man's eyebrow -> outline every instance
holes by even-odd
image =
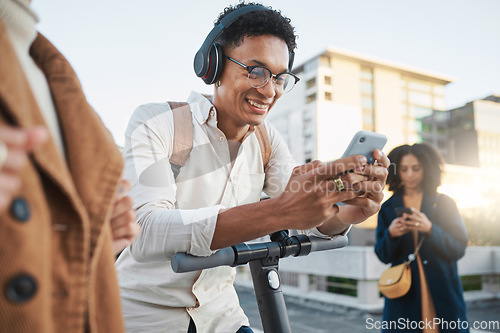
[[[261,61],[254,59],[253,59],[249,61],[256,63],[258,65],[267,67],[267,64]]]

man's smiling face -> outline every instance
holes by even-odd
[[[220,78],[221,86],[215,89],[214,103],[218,111],[218,120],[225,122],[224,127],[246,127],[250,125],[255,126],[261,124],[269,111],[281,95],[274,88],[274,84],[272,79],[264,86],[260,88],[253,88],[248,81],[248,71],[243,67],[225,58],[223,73]],[[289,51],[284,40],[271,35],[245,37],[239,46],[225,50],[226,55],[248,66],[264,66],[270,69],[273,74],[278,74],[288,70]]]

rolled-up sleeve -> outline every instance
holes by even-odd
[[[187,210],[176,209],[176,185],[169,161],[173,148],[173,118],[168,103],[163,104],[149,104],[138,107],[132,116],[125,134],[125,145],[123,153],[125,161],[125,169],[124,178],[132,182],[132,188],[129,194],[133,199],[138,222],[141,226],[140,234],[130,249],[131,253],[135,260],[142,262],[153,261],[162,261],[178,252],[186,252],[199,256],[206,256],[214,253],[210,249],[218,214],[223,205]]]

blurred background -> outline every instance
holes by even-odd
[[[439,190],[455,199],[465,221],[472,248],[461,262],[461,273],[465,288],[469,288],[471,297],[498,297],[499,292],[500,234],[497,230],[500,220],[500,32],[500,2],[496,0],[427,0],[413,1],[387,0],[308,0],[266,0],[263,4],[272,6],[291,18],[299,38],[293,71],[302,79],[291,93],[280,99],[268,118],[281,132],[299,163],[317,159],[328,161],[339,157],[356,131],[362,129],[381,132],[390,139],[384,151],[405,143],[430,142],[440,150],[446,161],[444,182]],[[60,49],[76,70],[88,99],[111,131],[118,145],[123,145],[123,135],[129,118],[136,107],[144,103],[186,99],[192,90],[210,94],[212,89],[195,76],[192,65],[194,55],[213,26],[213,22],[226,5],[238,2],[217,0],[165,1],[155,0],[133,1],[121,0],[95,1],[33,0],[33,7],[40,17],[39,29]],[[381,299],[371,288],[384,266],[376,266],[376,257],[371,258],[376,218],[372,218],[350,232],[351,253],[339,259],[366,262],[365,266],[354,266],[341,274],[328,271],[296,271],[283,265],[283,281],[301,290],[318,290],[332,293],[339,297],[355,297],[359,306],[380,306]]]

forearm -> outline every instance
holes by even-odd
[[[346,212],[346,208],[349,206],[339,206],[339,212],[331,218],[325,221],[322,225],[317,228],[320,232],[326,235],[330,235],[331,236],[340,234],[344,232],[349,229],[352,223],[348,222],[350,218]]]
[[[338,234],[344,231],[348,228],[353,224],[357,224],[365,220],[368,217],[361,214],[361,210],[355,206],[346,205],[339,207],[339,212],[329,220],[324,223],[319,229],[322,232],[329,235],[333,235]],[[329,232],[323,232],[327,230]]]
[[[178,252],[185,252],[199,256],[206,256],[211,255],[210,244],[216,223],[217,215],[222,206],[215,206],[191,210],[178,210],[162,208],[144,207],[138,211],[138,221],[141,226],[139,235],[131,247],[131,253],[135,260],[140,262],[163,261],[170,258],[174,254]]]
[[[287,229],[286,224],[287,217],[281,214],[279,206],[278,199],[274,198],[254,203],[221,210],[218,215],[217,222],[210,249],[214,250],[251,240],[268,235],[278,230]]]

